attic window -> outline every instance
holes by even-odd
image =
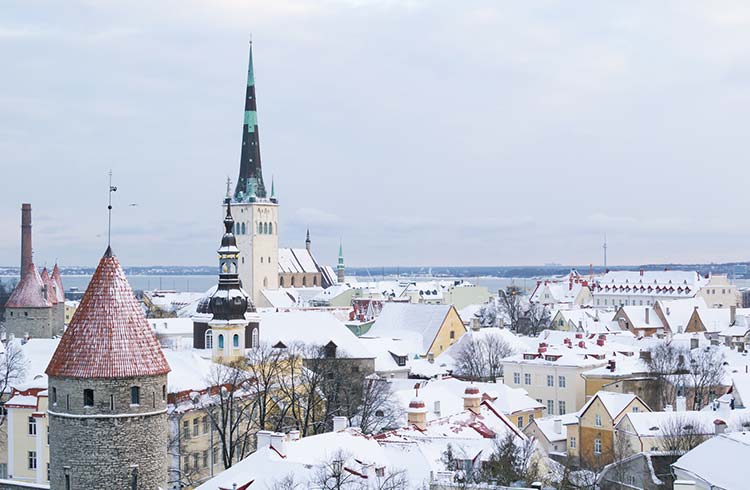
[[[325,346],[324,351],[324,356],[327,358],[335,358],[336,356],[336,349],[337,347],[335,343],[331,342],[330,342]]]

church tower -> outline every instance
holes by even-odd
[[[218,251],[219,259],[219,283],[215,292],[209,297],[206,312],[212,315],[207,325],[211,330],[212,346],[212,359],[216,362],[228,364],[243,358],[246,348],[259,346],[259,321],[253,304],[241,286],[238,273],[238,264],[241,255],[234,236],[235,223],[231,213],[231,203],[228,197],[226,203],[226,216],[224,220],[225,231]]]
[[[237,246],[240,251],[240,259],[238,264],[239,278],[243,287],[248,291],[254,304],[259,304],[262,289],[278,289],[278,202],[273,184],[270,198],[267,194],[262,174],[256,101],[251,42],[249,60],[242,139],[242,145],[239,175],[232,200],[235,208],[235,231]]]
[[[338,256],[337,273],[337,282],[340,284],[344,284],[345,280],[345,268],[343,252],[343,244],[344,243],[340,242],[339,252]]]
[[[153,490],[167,486],[167,374],[170,368],[116,257],[108,247],[91,279],[90,283],[68,328],[64,333],[47,368],[49,395],[49,424],[50,490],[119,489]]]

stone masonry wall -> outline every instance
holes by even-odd
[[[50,464],[50,490],[65,490],[65,474],[69,475],[72,490],[115,489],[131,489],[133,471],[137,471],[137,489],[142,490],[153,490],[167,485],[167,430],[166,401],[161,399],[162,386],[166,384],[166,376],[123,379],[79,379],[50,377],[49,384],[51,398],[53,387],[57,394],[57,405],[50,398],[49,417]],[[94,389],[94,407],[83,408],[83,390],[87,388]],[[130,404],[130,386],[139,386],[141,390],[141,402],[137,407]],[[110,409],[109,394],[114,395],[114,410]],[[67,409],[68,395],[70,403]]]
[[[51,338],[53,335],[52,325],[54,312],[52,307],[46,307],[44,308],[7,308],[5,315],[5,326],[7,334],[12,334],[17,338],[22,338],[27,334],[33,338]]]

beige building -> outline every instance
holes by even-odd
[[[47,414],[48,399],[45,379],[43,388],[38,386],[21,391],[13,390],[11,397],[5,405],[8,415],[6,420],[7,442],[7,478],[30,483],[45,484],[49,483],[49,446],[47,434],[48,425]]]
[[[507,358],[502,361],[505,384],[512,387],[522,388],[527,391],[528,395],[543,404],[546,408],[546,415],[563,415],[577,411],[586,403],[585,388],[585,381],[581,374],[589,369],[606,364],[603,354],[600,358],[564,352],[564,350],[547,352],[546,346],[541,346],[537,352],[528,352]]]
[[[274,202],[255,202],[248,203],[233,203],[232,207],[235,221],[235,230],[239,229],[239,234],[236,233],[237,245],[240,251],[239,274],[243,287],[247,290],[256,305],[261,301],[261,289],[268,289],[274,290],[279,288],[278,204]]]
[[[709,308],[727,308],[733,306],[737,307],[741,305],[741,295],[735,285],[730,283],[727,275],[715,275],[713,274],[709,276],[708,281],[698,292],[697,296],[703,298]]]

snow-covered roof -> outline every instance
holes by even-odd
[[[631,328],[638,329],[665,329],[666,327],[652,306],[624,306],[620,308],[630,321],[631,323]]]
[[[529,300],[534,303],[551,304],[570,304],[574,303],[583,288],[588,287],[588,283],[584,280],[578,277],[571,276],[569,279],[560,281],[551,281],[547,280],[540,282],[532,293]]]
[[[714,421],[721,418],[731,428],[737,430],[744,430],[742,424],[750,420],[750,409],[737,409],[729,411],[729,417],[721,417],[718,411],[711,410],[695,411],[672,411],[628,413],[626,417],[636,434],[640,437],[664,437],[666,431],[671,431],[671,425],[675,422],[690,424],[700,434],[714,434]]]
[[[664,300],[660,300],[656,302],[664,316],[670,329],[675,333],[685,330],[696,307],[700,310],[708,308],[703,297],[697,297],[695,298]]]
[[[567,437],[567,425],[573,424],[577,422],[577,413],[570,413],[564,415],[550,416],[542,418],[535,418],[534,422],[546,439],[550,442],[564,441]],[[555,431],[555,421],[560,419],[560,432]]]
[[[597,367],[582,373],[583,376],[602,377],[616,377],[627,376],[636,374],[647,373],[649,369],[648,367],[640,356],[619,356],[610,360],[614,362],[614,369],[611,369],[611,364]]]
[[[372,327],[367,333],[367,337],[410,338],[419,342],[421,354],[426,355],[452,306],[448,305],[436,305],[401,303],[386,303]]]
[[[151,328],[156,335],[188,335],[192,337],[193,331],[193,321],[189,318],[149,318],[147,320]]]
[[[267,289],[263,289],[261,293],[266,299],[272,307],[277,308],[286,308],[291,307],[295,305],[295,299],[288,294],[287,290],[282,288],[282,289],[271,290]]]
[[[174,312],[202,298],[205,293],[195,292],[184,292],[161,290],[155,290],[153,291],[144,291],[144,295],[155,307],[168,312]]]
[[[720,332],[729,328],[731,321],[731,315],[730,308],[698,308],[697,314],[706,330],[706,332],[713,333]]]
[[[629,404],[635,400],[637,396],[633,394],[618,393],[603,391],[599,391],[581,408],[580,413],[582,416],[597,398],[602,404],[612,419],[616,419]]]
[[[682,456],[672,465],[678,477],[681,470],[687,473],[691,479],[699,478],[705,482],[713,488],[730,490],[747,488],[747,470],[745,465],[750,458],[750,432],[739,432],[719,435],[708,440]]]
[[[314,259],[307,249],[287,248],[279,248],[279,273],[319,273],[318,268]]]
[[[261,319],[260,340],[271,345],[275,345],[280,342],[287,346],[297,343],[302,343],[323,346],[333,341],[339,351],[353,358],[372,358],[376,356],[363,346],[349,328],[329,313],[314,311],[289,311],[287,312],[264,312],[260,314]]]
[[[192,390],[196,391],[203,390],[211,386],[212,369],[216,366],[211,360],[200,356],[198,352],[191,349],[179,350],[165,348],[163,351],[171,370],[167,377],[168,389],[168,393],[176,393]]]
[[[692,297],[697,293],[698,289],[706,284],[708,280],[695,271],[686,271],[673,270],[669,271],[610,271],[595,280],[595,294],[637,295],[652,294],[640,289],[642,285],[647,290],[650,286],[654,292],[658,289],[659,293],[669,297]]]

